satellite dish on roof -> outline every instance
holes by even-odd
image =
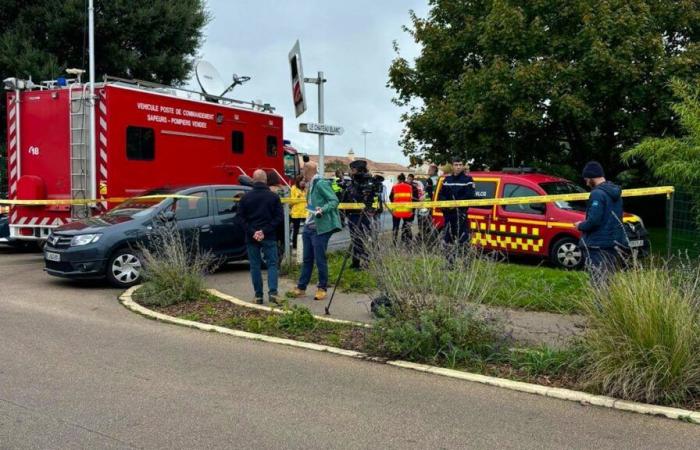
[[[210,63],[204,60],[200,60],[197,64],[195,71],[197,80],[204,94],[220,97],[228,90],[227,86],[214,66]]]

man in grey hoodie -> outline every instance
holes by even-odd
[[[623,223],[623,201],[621,195],[622,191],[621,187],[605,179],[604,171],[599,162],[591,161],[585,165],[582,175],[586,183],[592,190],[588,201],[585,220],[576,224],[577,228],[582,232],[581,246],[586,256],[586,267],[590,274],[593,285],[599,287],[604,285],[610,272],[615,270],[619,254],[619,249],[627,247]]]

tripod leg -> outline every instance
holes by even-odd
[[[341,279],[348,260],[352,252],[353,247],[351,243],[349,248],[344,257],[338,276],[334,285],[332,293],[328,303],[325,309],[325,314],[330,316],[330,307],[332,303],[337,287]]]

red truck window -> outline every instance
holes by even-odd
[[[278,147],[277,137],[275,136],[268,136],[267,139],[267,156],[270,157],[277,157]]]
[[[475,180],[475,199],[490,199],[495,198],[496,194],[497,186],[497,181],[489,181]],[[477,206],[473,208],[491,209],[493,207],[490,205],[486,206]]]
[[[128,160],[143,160],[150,161],[154,159],[155,153],[155,138],[154,129],[145,127],[128,126],[126,132],[127,136],[126,143],[126,152]]]
[[[544,203],[536,203],[534,204],[527,204],[505,205],[504,204],[503,209],[508,212],[541,215],[545,213],[546,208]],[[504,198],[524,197],[539,196],[540,194],[534,190],[524,186],[516,184],[506,184],[504,187]]]
[[[244,133],[241,131],[232,131],[232,153],[239,154],[244,154]]]

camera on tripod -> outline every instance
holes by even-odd
[[[368,172],[366,160],[356,160],[349,165],[352,170],[352,181],[348,190],[352,201],[364,204],[363,212],[373,214],[378,212],[382,212],[383,177],[379,175],[372,175]]]

